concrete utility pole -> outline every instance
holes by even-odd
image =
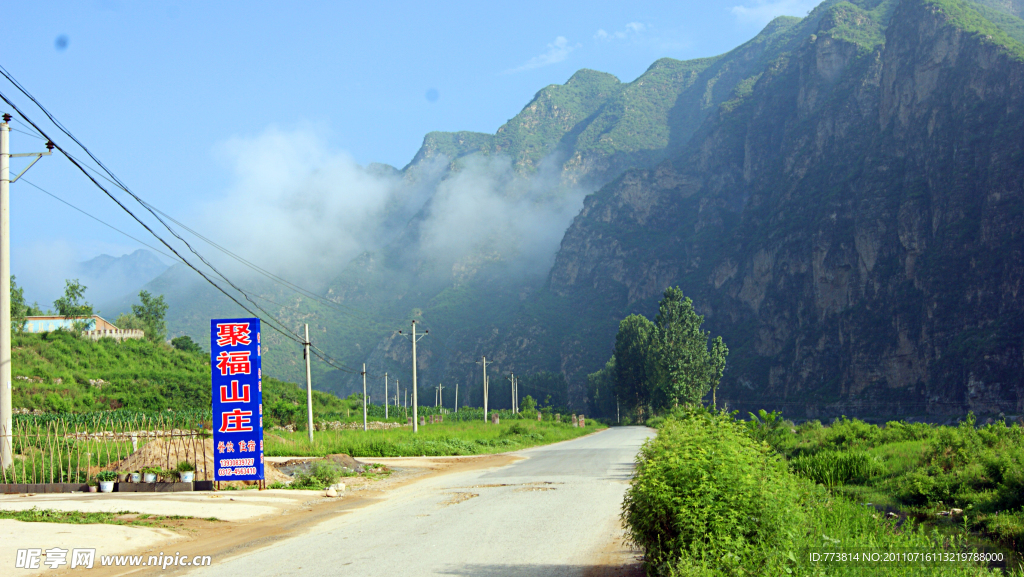
[[[388,396],[388,375],[386,371],[385,376],[385,394],[384,398],[385,402],[385,419],[389,418],[388,417],[388,405],[389,401]]]
[[[308,324],[305,324],[304,358],[306,367],[307,395],[307,419],[308,439],[311,444],[313,441],[313,420],[312,397],[311,379],[310,358],[310,344],[308,332]]]
[[[516,413],[519,413],[519,408],[518,401],[519,397],[518,390],[518,379],[515,379],[513,383],[514,395],[514,409]]]
[[[11,358],[10,277],[10,218],[9,185],[16,181],[44,155],[50,155],[54,146],[51,141],[46,144],[48,152],[36,153],[10,154],[9,141],[11,114],[3,114],[3,121],[0,125],[0,470],[5,470],[13,464],[13,430]],[[10,179],[10,157],[37,157],[14,178]]]
[[[367,423],[367,400],[366,383],[366,379],[365,362],[363,365],[363,369],[361,373],[363,380],[363,430],[366,431],[368,430]]]
[[[418,432],[418,402],[417,379],[417,365],[416,344],[418,340],[428,335],[430,330],[425,331],[424,334],[417,336],[416,331],[416,320],[411,320],[412,330],[411,334],[412,348],[412,372],[413,384],[412,388],[413,398],[412,402],[413,406],[413,419],[414,433]],[[403,334],[401,330],[398,334]]]
[[[511,408],[513,414],[515,411],[515,403],[516,399],[515,390],[515,380],[514,373],[511,373],[509,378],[510,382],[510,388],[512,397]]]
[[[457,414],[458,410],[458,383],[456,384],[455,399],[455,411]]]
[[[476,364],[482,364],[483,374],[483,404],[484,422],[487,423],[488,419],[487,413],[488,409],[488,380],[486,370],[487,361],[485,356],[483,356],[481,361]]]
[[[443,390],[445,387],[440,383],[439,382],[438,389],[439,407],[443,409]]]

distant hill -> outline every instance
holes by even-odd
[[[119,257],[101,255],[77,265],[76,276],[70,278],[76,278],[87,287],[86,300],[96,305],[127,295],[137,295],[141,287],[164,272],[169,267],[152,252],[144,249],[139,249],[130,254]],[[97,313],[109,318],[113,311],[97,308]]]

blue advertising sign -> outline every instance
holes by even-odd
[[[212,395],[212,425],[215,450],[215,480],[264,480],[262,409],[262,385],[260,331],[260,318],[248,319],[223,319],[211,321]]]

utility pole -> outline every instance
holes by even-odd
[[[458,410],[458,383],[456,384],[455,399],[455,411],[457,414]]]
[[[515,380],[514,373],[511,373],[509,378],[510,382],[511,396],[512,396],[511,409],[514,414],[515,411],[515,403],[516,399],[515,390]]]
[[[439,407],[443,409],[443,390],[445,387],[440,383],[439,382],[438,389]]]
[[[389,402],[388,395],[388,374],[386,371],[385,376],[385,394],[384,398],[385,402],[385,419],[388,420],[388,406]]]
[[[518,390],[518,379],[515,379],[513,383],[514,393],[515,407],[514,409],[517,414],[519,413],[519,408],[518,401],[519,397]]]
[[[10,210],[9,185],[16,181],[44,155],[51,155],[54,144],[48,141],[46,145],[48,152],[36,153],[10,154],[9,142],[11,114],[3,114],[3,121],[0,125],[0,470],[5,470],[13,465],[13,445],[12,380],[10,298]],[[10,178],[10,157],[37,157],[13,179]]]
[[[305,324],[304,358],[306,367],[307,395],[307,421],[308,439],[311,444],[313,443],[313,420],[312,397],[310,359],[310,344],[308,330],[308,324]]]
[[[617,419],[617,423],[621,423],[619,408],[619,401],[617,395],[616,396],[616,407]]]
[[[368,430],[367,423],[367,406],[366,379],[365,362],[363,365],[363,369],[361,373],[363,380],[363,430],[366,431]]]
[[[411,333],[412,349],[412,372],[413,384],[412,388],[413,398],[412,403],[413,405],[414,433],[418,432],[418,403],[417,380],[417,367],[416,344],[418,340],[428,335],[430,330],[426,330],[422,335],[417,336],[416,331],[416,320],[411,320],[412,329]],[[401,330],[398,334],[403,334]]]
[[[488,422],[487,414],[488,408],[488,380],[486,370],[487,361],[485,356],[483,356],[482,361],[476,364],[482,364],[483,374],[483,410],[484,423]]]

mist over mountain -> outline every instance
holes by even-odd
[[[329,153],[313,133],[275,131],[224,146],[238,184],[204,212],[250,223],[266,233],[242,243],[219,241],[268,270],[313,291],[320,299],[306,298],[240,265],[224,265],[291,332],[309,323],[312,340],[346,365],[411,382],[409,342],[394,333],[415,318],[432,333],[419,344],[420,386],[461,382],[460,400],[480,404],[480,356],[487,355],[494,373],[548,374],[532,395],[561,394],[582,412],[586,408],[586,375],[605,365],[619,320],[634,311],[652,316],[664,287],[678,284],[733,350],[720,396],[736,406],[778,407],[792,414],[926,415],[1024,410],[1021,377],[1024,303],[1020,302],[1024,112],[1021,108],[1024,34],[1021,0],[861,0],[823,3],[804,18],[776,18],[755,38],[725,55],[689,61],[661,59],[630,83],[591,69],[578,71],[565,84],[548,86],[495,133],[433,132],[407,167],[359,166],[344,155]],[[170,330],[206,342],[209,317],[246,314],[179,264],[146,286],[171,303]],[[300,380],[303,369],[300,348],[266,328],[266,369],[280,378]],[[361,389],[361,378],[316,363],[314,386],[342,394]],[[264,150],[283,150],[281,158],[264,158]]]
[[[19,255],[22,262],[30,265],[20,267],[22,272],[17,276],[17,282],[25,291],[26,300],[37,303],[44,310],[52,307],[52,302],[64,293],[66,279],[78,279],[86,288],[85,299],[94,305],[94,310],[105,316],[114,317],[104,304],[122,297],[137,295],[142,286],[155,278],[169,268],[153,251],[143,249],[118,257],[103,254],[83,262],[77,262],[62,257],[71,252],[63,249],[57,249]]]

